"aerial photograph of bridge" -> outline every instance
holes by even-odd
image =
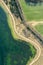
[[[0,65],[43,65],[43,0],[0,0]]]

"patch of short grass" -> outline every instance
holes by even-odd
[[[35,26],[35,28],[42,36],[43,34],[43,24],[39,24]]]
[[[33,21],[31,20],[39,21],[43,20],[43,2],[42,5],[39,5],[37,2],[36,6],[32,5],[34,6],[30,5],[29,5],[24,1],[26,0],[19,0],[20,3],[25,16],[28,22],[29,21]],[[33,4],[33,3],[32,2],[32,4]]]

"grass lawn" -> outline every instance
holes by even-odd
[[[43,24],[39,24],[35,26],[36,30],[42,35],[43,35]]]
[[[0,65],[26,65],[28,63],[26,62],[30,60],[31,57],[31,59],[35,56],[36,52],[35,48],[31,45],[31,44],[24,41],[20,40],[13,30],[13,27],[11,21],[12,23],[12,20],[9,14],[3,5],[0,3]]]
[[[25,2],[25,0],[19,0],[22,8],[25,16],[28,22],[29,21],[33,21],[31,20],[39,21],[43,20],[43,2],[41,6],[38,4],[37,3],[35,7],[32,3],[33,6],[32,6]]]

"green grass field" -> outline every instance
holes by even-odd
[[[35,28],[43,37],[43,24],[39,24],[35,26]]]
[[[29,4],[24,1],[26,0],[19,0],[20,3],[25,16],[28,22],[29,21],[33,21],[31,20],[39,21],[43,20],[43,2],[41,6],[38,4],[37,3],[35,7],[32,3],[33,6],[29,5],[27,5]]]
[[[0,65],[26,65],[28,63],[26,62],[30,60],[31,57],[31,59],[35,56],[36,52],[35,48],[31,45],[31,44],[24,41],[20,40],[13,30],[13,27],[11,21],[12,23],[12,20],[9,14],[3,5],[0,3]]]

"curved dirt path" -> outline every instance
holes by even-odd
[[[37,49],[37,53],[34,59],[33,60],[29,65],[33,65],[33,63],[35,63],[39,58],[41,53],[41,48],[40,48],[40,44],[39,43],[36,43],[31,40],[19,34],[16,29],[16,26],[15,26],[15,21],[12,14],[6,5],[3,0],[0,0],[0,1],[5,7],[6,8],[10,16],[11,16],[12,19],[13,27],[14,27],[14,30],[19,37],[24,40],[30,42]],[[28,65],[28,64],[27,65]]]
[[[33,26],[33,27],[39,24],[43,24],[43,21],[33,21],[28,23]]]

